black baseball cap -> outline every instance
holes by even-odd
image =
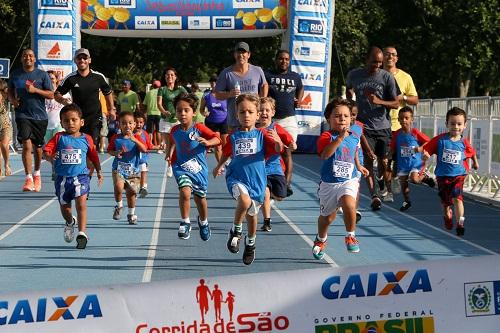
[[[248,44],[245,42],[239,42],[235,45],[234,50],[234,51],[238,51],[243,50],[247,52],[250,52],[250,48]]]

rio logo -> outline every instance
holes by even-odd
[[[333,276],[325,280],[322,286],[321,291],[323,296],[328,299],[345,299],[351,297],[360,297],[383,296],[388,295],[391,293],[395,295],[408,294],[414,293],[418,291],[425,292],[433,292],[427,270],[421,269],[416,271],[413,275],[408,275],[408,271],[389,272],[377,273],[369,273],[367,281],[363,281],[361,275],[357,274],[349,275],[346,281],[342,281],[341,276]],[[404,280],[409,282],[408,288],[403,288],[400,284]],[[386,281],[380,281],[382,277]],[[378,284],[381,282],[385,284]]]
[[[78,308],[73,308],[73,313],[70,309],[73,303],[80,297],[76,295],[65,297],[39,298],[36,303],[32,303],[27,299],[19,300],[13,304],[6,301],[0,301],[0,325],[13,325],[21,322],[28,323],[57,321],[62,318],[63,320],[84,319],[89,316],[96,318],[102,317],[102,312],[97,295],[96,294],[86,295],[84,300]],[[50,317],[47,311],[54,309]]]

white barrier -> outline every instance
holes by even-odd
[[[498,332],[500,325],[500,256],[479,257],[343,268],[335,268],[252,274],[194,279],[88,289],[57,290],[0,296],[0,332],[46,333],[70,332],[163,333],[202,333],[265,332],[368,333]]]

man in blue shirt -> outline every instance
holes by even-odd
[[[43,152],[42,147],[44,143],[44,137],[48,122],[48,118],[45,106],[45,99],[53,99],[54,95],[50,78],[46,72],[35,67],[36,59],[33,49],[28,48],[23,51],[21,60],[23,68],[15,70],[12,74],[8,84],[8,96],[10,103],[14,106],[17,128],[17,139],[23,145],[22,158],[26,176],[25,184],[23,186],[23,191],[34,191],[39,192],[41,188],[40,166]],[[34,171],[32,174],[32,152],[34,152]]]

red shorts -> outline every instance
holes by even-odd
[[[438,186],[438,193],[441,199],[441,203],[445,206],[453,206],[453,198],[463,201],[463,188],[466,175],[461,175],[459,176],[450,176],[452,177],[444,176],[440,176],[436,177],[437,182]]]

